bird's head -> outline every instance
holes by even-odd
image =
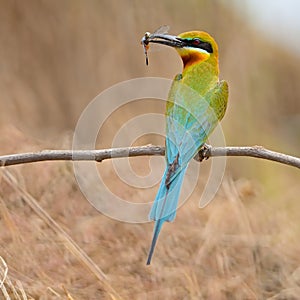
[[[207,33],[202,31],[190,31],[182,33],[177,36],[170,35],[166,34],[155,34],[150,35],[147,39],[147,43],[157,43],[173,47],[175,48],[181,57],[185,68],[186,68],[192,65],[206,61],[216,65],[218,64],[218,48],[217,44],[213,38]]]

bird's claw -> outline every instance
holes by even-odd
[[[212,146],[205,143],[200,149],[196,155],[195,155],[194,159],[199,162],[202,162],[205,158],[206,160],[210,157],[210,153]]]

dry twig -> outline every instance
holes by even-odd
[[[1,167],[27,163],[39,162],[43,161],[56,160],[85,161],[96,161],[100,162],[106,159],[127,157],[142,156],[164,155],[166,148],[159,146],[148,145],[146,146],[123,148],[117,148],[97,150],[46,150],[39,152],[35,152],[15,154],[0,156],[0,165]],[[250,147],[210,147],[200,150],[198,156],[194,158],[199,161],[210,157],[229,156],[245,156],[265,159],[300,168],[300,158],[269,150],[259,146],[254,146]]]

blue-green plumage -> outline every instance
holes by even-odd
[[[185,66],[182,74],[176,75],[169,93],[166,111],[166,168],[150,214],[150,219],[155,220],[154,232],[151,246],[148,257],[147,264],[150,264],[153,253],[161,227],[165,221],[173,221],[176,215],[176,211],[181,188],[186,170],[190,161],[204,144],[210,134],[224,115],[227,106],[228,90],[228,84],[224,81],[218,82],[218,72],[217,47],[214,41],[208,34],[201,32],[190,32],[179,35],[181,40],[185,37],[189,37],[189,43],[195,36],[205,42],[207,48],[207,43],[211,43],[211,47],[212,53],[203,52],[186,47],[176,48],[183,60]]]

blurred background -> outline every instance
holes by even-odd
[[[17,179],[13,184],[3,172],[0,183],[1,217],[0,254],[6,261],[13,284],[6,288],[11,292],[19,279],[29,299],[53,299],[72,297],[66,299],[153,299],[264,299],[283,296],[295,300],[300,293],[299,192],[300,171],[287,166],[250,158],[229,158],[223,185],[214,202],[207,208],[200,210],[193,198],[179,212],[175,223],[167,225],[158,244],[153,266],[145,268],[145,260],[152,233],[152,224],[136,225],[119,223],[100,214],[85,200],[76,184],[70,162],[49,162],[6,168]],[[153,47],[149,53],[150,64],[146,67],[144,53],[139,41],[146,31],[153,31],[163,24],[169,25],[171,35],[190,30],[204,30],[213,35],[219,44],[221,77],[229,82],[230,90],[229,107],[222,123],[227,145],[261,145],[273,150],[299,156],[300,142],[300,22],[297,14],[300,8],[298,0],[230,1],[219,0],[151,1],[84,0],[42,1],[0,0],[0,129],[2,140],[0,153],[5,154],[46,149],[71,149],[72,133],[79,117],[88,103],[102,91],[121,81],[147,76],[157,76],[171,79],[181,71],[182,64],[176,52],[166,47]],[[29,208],[24,192],[29,193],[74,240],[109,277],[109,283],[94,276],[93,272],[87,271],[81,258],[65,246],[65,240],[33,210]],[[109,147],[112,137],[126,119],[141,113],[164,111],[164,104],[148,100],[147,104],[130,105],[112,117],[101,132],[99,147]],[[152,201],[156,188],[150,191],[129,190],[117,180],[109,162],[99,165],[111,189],[115,189],[130,199],[136,197]],[[139,143],[163,144],[163,138],[149,135]],[[142,158],[135,169],[142,174],[148,172],[147,158]],[[204,183],[199,182],[199,194]]]

